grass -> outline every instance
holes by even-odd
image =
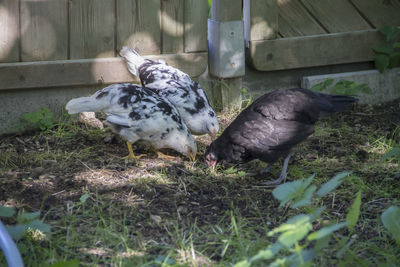
[[[30,211],[42,210],[43,221],[52,226],[52,232],[46,235],[33,231],[28,232],[18,243],[26,266],[49,266],[56,262],[75,259],[83,266],[229,266],[255,254],[275,241],[265,234],[272,229],[303,210],[278,209],[279,203],[271,196],[272,188],[262,186],[263,181],[277,177],[281,170],[281,165],[274,166],[271,171],[272,175],[265,177],[251,177],[245,174],[264,168],[265,164],[257,160],[243,165],[227,167],[220,166],[211,174],[200,157],[194,164],[179,156],[176,160],[166,161],[158,159],[152,153],[138,161],[126,161],[121,158],[127,153],[124,142],[118,139],[106,140],[110,132],[91,128],[65,117],[61,122],[47,130],[26,135],[3,137],[0,141],[0,204]],[[304,179],[315,173],[314,183],[318,185],[327,181],[335,174],[342,171],[353,171],[340,187],[316,204],[326,206],[323,217],[326,222],[343,220],[357,192],[362,189],[362,202],[360,219],[351,236],[353,242],[349,249],[338,255],[338,251],[327,250],[316,262],[318,266],[355,265],[400,265],[400,249],[380,222],[380,214],[390,205],[399,205],[400,183],[395,174],[399,172],[399,158],[382,160],[383,155],[400,142],[398,123],[394,118],[398,117],[398,102],[392,108],[359,106],[345,114],[322,120],[317,125],[315,134],[306,142],[299,145],[290,163],[288,176],[291,180]],[[219,114],[222,125],[226,126],[237,115],[238,110]],[[199,150],[202,154],[210,142],[209,137],[198,137]],[[146,148],[139,145],[135,148],[139,153],[148,152]],[[5,258],[0,254],[0,265],[5,265]],[[11,225],[16,221],[8,218],[4,222]],[[85,202],[80,200],[82,195],[90,196]],[[376,117],[383,112],[389,117]],[[348,233],[339,231],[339,236]],[[254,266],[263,266],[263,261]]]

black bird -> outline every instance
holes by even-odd
[[[238,116],[210,146],[206,152],[205,161],[213,170],[218,162],[223,163],[240,163],[247,162],[254,159],[258,159],[269,164],[262,173],[267,173],[271,165],[281,158],[285,158],[281,174],[279,178],[267,184],[280,184],[286,177],[286,173],[290,155],[291,149],[298,144],[303,141],[310,135],[314,133],[314,125],[318,119],[336,112],[341,112],[347,110],[351,103],[358,101],[354,97],[343,95],[331,95],[314,92],[308,89],[294,88],[295,89],[278,90],[268,93],[262,96],[239,114]]]

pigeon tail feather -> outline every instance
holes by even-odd
[[[139,76],[139,72],[138,69],[146,60],[146,59],[139,55],[133,48],[126,46],[124,46],[120,51],[120,53],[119,53],[125,60],[128,68],[130,72],[134,75],[138,77]]]
[[[100,100],[95,99],[97,98],[89,97],[79,97],[81,98],[76,98],[71,100],[67,103],[66,108],[69,114],[74,114],[82,112],[95,112],[100,111],[104,109],[110,105],[109,101],[104,101],[104,99]]]
[[[317,102],[316,102],[320,110],[320,117],[324,117],[328,116],[333,113],[346,111],[350,106],[353,103],[358,101],[358,99],[354,97],[345,95],[331,95],[319,93],[320,97]]]

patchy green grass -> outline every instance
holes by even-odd
[[[266,235],[269,231],[305,209],[290,210],[278,207],[280,203],[271,196],[272,188],[263,186],[262,182],[276,178],[282,169],[278,163],[271,169],[271,175],[253,177],[246,174],[262,169],[265,164],[256,160],[247,164],[228,167],[219,166],[212,174],[203,162],[201,154],[194,164],[173,152],[168,152],[177,156],[175,160],[160,160],[144,146],[138,144],[135,148],[138,153],[150,153],[136,162],[122,159],[127,153],[125,143],[117,138],[110,138],[111,132],[92,128],[64,117],[60,123],[41,132],[0,138],[0,205],[12,206],[20,210],[33,211],[41,210],[41,218],[53,228],[50,234],[39,234],[35,231],[29,231],[18,243],[26,266],[48,266],[56,262],[77,259],[82,266],[229,266],[253,255],[275,241]],[[389,105],[373,107],[359,106],[346,113],[321,120],[318,124],[314,135],[297,147],[289,166],[288,176],[290,180],[305,179],[315,172],[314,184],[321,185],[339,172],[349,171],[353,172],[339,188],[314,204],[327,207],[323,214],[324,221],[343,221],[358,191],[362,190],[361,216],[351,236],[354,241],[346,252],[327,250],[317,260],[318,265],[326,266],[358,264],[363,265],[400,264],[400,249],[379,220],[381,213],[391,205],[399,205],[400,181],[396,176],[400,168],[398,158],[382,159],[385,153],[400,143],[400,110],[398,101]],[[237,115],[238,111],[230,111],[218,115],[224,128]],[[196,137],[202,155],[210,141],[208,136]],[[13,219],[7,218],[2,221],[7,224],[16,223]],[[90,197],[84,203],[79,199],[86,194]],[[5,258],[0,254],[0,265],[5,265]],[[344,229],[337,234],[349,234]],[[258,262],[254,266],[263,266],[263,262]]]

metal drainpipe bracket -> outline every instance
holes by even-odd
[[[244,28],[242,20],[222,22],[211,19],[208,19],[208,40],[209,70],[211,75],[221,78],[231,78],[244,76],[245,72],[244,33]]]

